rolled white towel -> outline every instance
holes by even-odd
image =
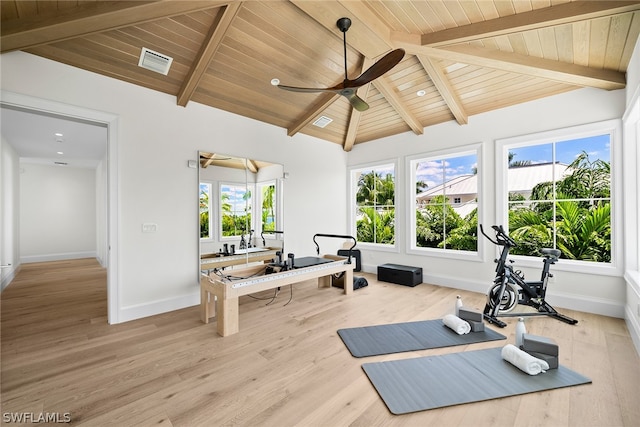
[[[508,344],[503,347],[501,354],[503,359],[509,362],[524,372],[530,375],[536,375],[549,369],[549,366],[547,362],[541,359],[536,358],[533,356],[518,348],[512,344]]]
[[[452,314],[447,314],[443,319],[443,323],[458,334],[461,335],[469,333],[471,331],[471,327],[468,322]]]

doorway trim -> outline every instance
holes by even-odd
[[[37,113],[47,113],[96,123],[107,127],[107,204],[107,235],[105,252],[106,256],[107,280],[107,320],[109,324],[119,323],[120,304],[119,273],[119,243],[118,174],[117,156],[118,150],[118,125],[119,117],[113,114],[35,97],[8,91],[0,90],[0,104],[33,111]]]

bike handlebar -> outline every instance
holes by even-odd
[[[505,232],[502,225],[493,225],[492,227],[496,235],[496,239],[495,240],[488,236],[484,231],[482,224],[480,224],[480,229],[482,234],[489,240],[496,245],[513,247],[517,245],[515,241]]]

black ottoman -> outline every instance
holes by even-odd
[[[384,264],[379,266],[378,265],[377,275],[378,280],[412,287],[422,283],[422,268],[416,267],[393,264]]]

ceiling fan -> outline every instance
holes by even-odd
[[[356,90],[361,87],[378,78],[390,70],[400,62],[404,56],[405,51],[402,49],[395,49],[387,54],[356,78],[352,80],[348,79],[347,68],[347,55],[346,33],[351,25],[351,19],[344,17],[338,20],[336,24],[343,34],[344,60],[345,78],[343,82],[335,86],[327,88],[305,88],[288,86],[277,84],[278,87],[285,90],[297,92],[332,92],[337,93],[347,98],[351,105],[358,111],[366,111],[370,106],[361,98],[356,94]]]

